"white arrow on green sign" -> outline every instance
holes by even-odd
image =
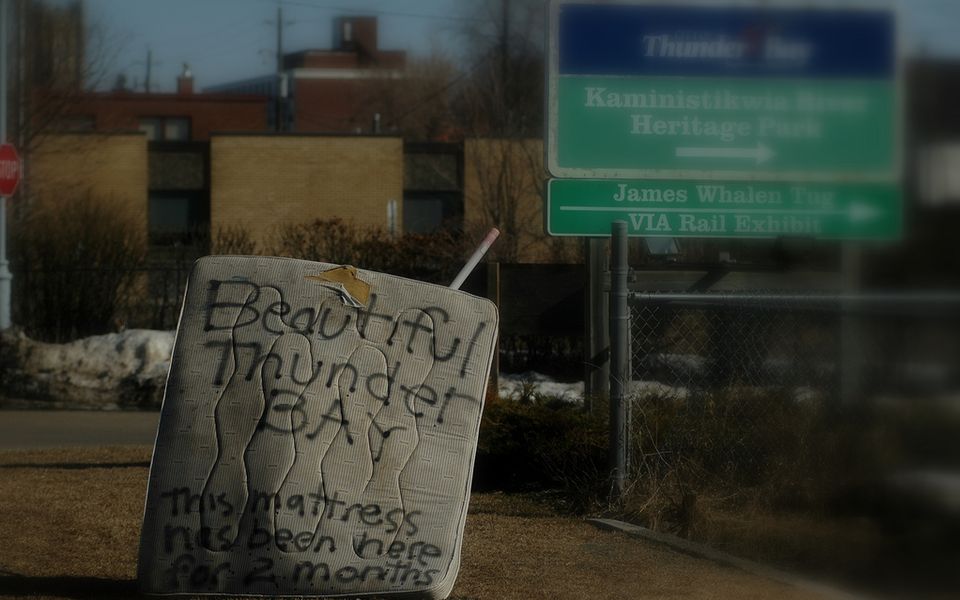
[[[677,158],[696,158],[743,159],[761,165],[767,163],[775,154],[769,147],[761,142],[758,142],[755,147],[740,148],[732,147],[699,147],[677,146],[675,153]]]
[[[692,181],[554,179],[548,183],[546,219],[547,233],[557,236],[609,236],[612,220],[625,220],[628,224],[628,233],[633,236],[656,237],[684,237],[769,238],[785,236],[848,239],[888,239],[900,236],[901,220],[901,193],[898,185],[885,183],[702,182]]]

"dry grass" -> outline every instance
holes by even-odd
[[[136,556],[150,451],[146,446],[129,448],[0,452],[0,598],[136,598]],[[798,590],[618,534],[598,530],[580,520],[557,514],[550,498],[496,494],[474,494],[467,524],[461,571],[453,597],[461,599],[498,599],[699,598],[799,598],[811,596]]]

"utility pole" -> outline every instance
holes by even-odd
[[[274,97],[274,129],[278,132],[286,130],[286,101],[288,93],[286,79],[284,73],[283,32],[285,26],[293,24],[293,22],[285,22],[283,19],[282,2],[278,2],[275,22],[268,20],[264,23],[276,26],[276,48],[275,52],[276,62],[276,87]]]
[[[152,51],[148,46],[147,52],[146,67],[145,80],[144,84],[146,93],[150,93],[151,78],[152,56]]]
[[[284,69],[283,50],[283,19],[282,4],[278,4],[277,8],[276,31],[277,37],[276,58],[277,62],[276,71],[277,83],[275,107],[275,127],[276,131],[284,131],[284,89],[283,73]]]
[[[146,93],[151,93],[151,80],[152,66],[155,64],[159,64],[154,61],[152,57],[152,50],[148,46],[147,50],[147,54],[145,66],[145,71],[144,88]]]

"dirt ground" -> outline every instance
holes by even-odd
[[[150,453],[148,446],[0,452],[0,598],[136,598],[136,559]],[[461,571],[452,597],[459,599],[505,599],[732,598],[811,598],[813,594],[617,533],[601,531],[579,519],[559,515],[543,505],[527,499],[498,494],[474,494],[467,523]]]

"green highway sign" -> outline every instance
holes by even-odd
[[[589,179],[553,179],[547,185],[546,231],[553,236],[610,236],[610,223],[615,220],[627,221],[629,235],[649,237],[679,237],[770,238],[784,236],[847,239],[890,239],[900,236],[902,199],[899,186],[891,183],[822,183],[677,181]]]
[[[551,0],[549,14],[545,161],[551,177],[545,214],[548,235],[608,236],[612,220],[627,220],[632,236],[756,238],[790,236],[842,239],[895,239],[902,230],[902,73],[895,11],[876,7],[808,6],[804,3],[772,5],[763,0],[730,0],[726,5],[695,0]]]
[[[562,78],[557,83],[556,147],[552,172],[559,176],[809,180],[837,178],[889,179],[897,163],[894,114],[897,97],[892,82],[835,82],[678,80],[674,78],[627,78],[582,76]]]

